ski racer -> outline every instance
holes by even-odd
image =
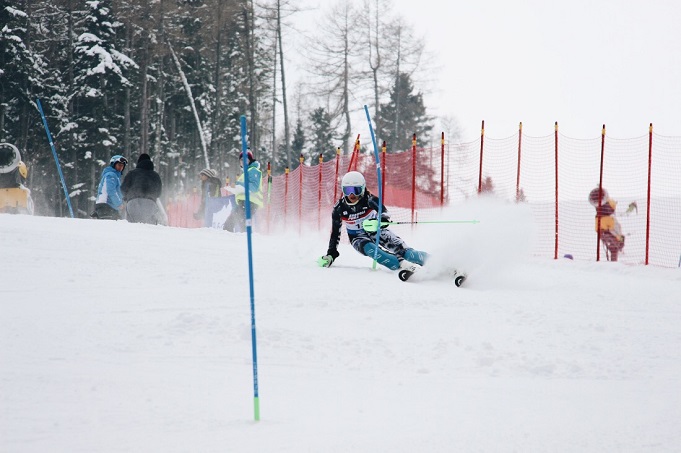
[[[110,165],[103,170],[98,188],[95,209],[91,217],[97,219],[104,219],[117,220],[121,218],[119,211],[123,205],[123,196],[121,190],[121,176],[128,162],[124,156],[120,155],[114,155],[110,160]]]
[[[328,267],[340,256],[337,248],[341,235],[341,228],[344,223],[352,246],[361,254],[373,258],[376,251],[376,236],[379,206],[379,198],[367,191],[365,179],[361,173],[356,171],[351,171],[344,175],[341,182],[343,195],[334,205],[332,213],[332,228],[327,253],[318,260],[318,264],[323,267]],[[428,257],[427,253],[410,248],[402,239],[389,229],[382,227],[380,231],[379,247],[376,257],[378,263],[392,270],[405,270],[413,273],[417,268],[414,264],[423,265]],[[381,222],[389,222],[390,218],[386,208],[381,207]]]

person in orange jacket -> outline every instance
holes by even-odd
[[[595,229],[597,233],[600,231],[600,239],[608,251],[608,260],[614,262],[618,260],[618,254],[624,249],[625,238],[620,225],[615,217],[615,213],[617,202],[609,197],[607,191],[601,187],[597,187],[590,192],[589,197],[589,202],[596,209],[595,222]]]

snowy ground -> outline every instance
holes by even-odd
[[[314,260],[327,249],[327,232],[253,237],[260,421],[254,421],[254,397],[246,236],[210,229],[191,230],[114,222],[0,215],[0,452],[12,452],[583,452],[679,452],[681,446],[681,270],[528,257],[533,219],[521,207],[505,206],[503,228],[483,217],[478,225],[456,226],[420,225],[417,230],[394,228],[414,246],[434,252],[432,268],[446,255],[470,272],[465,288],[421,274],[404,284],[392,272],[371,269],[371,262],[342,243],[340,259],[329,269],[318,268]]]

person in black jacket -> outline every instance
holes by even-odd
[[[126,218],[129,222],[136,223],[159,224],[166,225],[165,216],[159,199],[162,192],[162,182],[160,176],[154,169],[154,165],[148,154],[144,153],[139,156],[136,167],[126,175],[122,183],[121,188],[126,204]]]
[[[376,236],[379,205],[379,198],[367,191],[365,180],[362,174],[352,170],[342,178],[342,184],[343,195],[334,206],[332,214],[332,229],[327,253],[318,260],[321,267],[329,267],[338,258],[339,254],[337,247],[341,236],[341,228],[344,223],[352,246],[360,253],[371,258],[375,257],[376,247]],[[411,248],[396,234],[384,226],[380,230],[379,248],[376,257],[378,263],[392,270],[406,270],[412,273],[416,268],[415,263],[422,267],[429,254]],[[381,222],[389,222],[390,218],[384,205],[381,209]]]

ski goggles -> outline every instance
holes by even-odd
[[[126,158],[124,157],[120,157],[117,159],[113,161],[114,165],[118,163],[122,163],[125,166],[127,166],[128,162]]]
[[[347,196],[354,195],[358,197],[363,193],[364,187],[362,186],[344,186],[343,189],[343,194]]]

